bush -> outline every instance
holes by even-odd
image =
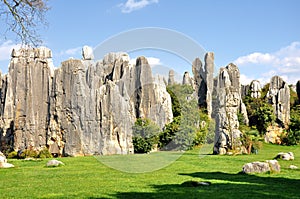
[[[52,154],[49,152],[48,148],[44,147],[46,148],[44,148],[39,152],[38,157],[39,158],[43,158],[41,159],[46,158],[52,158]]]
[[[29,158],[27,157],[33,158],[37,158],[39,153],[38,152],[38,151],[31,149],[27,149],[23,150],[20,154],[19,152],[18,156],[21,160],[22,159]]]
[[[213,143],[214,135],[214,128],[213,124],[208,117],[207,112],[203,107],[199,109],[197,101],[191,97],[194,92],[192,86],[188,85],[182,85],[176,84],[167,87],[167,90],[171,97],[172,103],[172,108],[174,115],[173,122],[165,126],[164,131],[160,134],[159,139],[159,148],[166,150],[182,150],[191,149],[193,146],[202,144],[205,142]]]
[[[17,159],[18,157],[18,153],[15,151],[13,151],[11,152],[7,155],[8,160],[9,159]]]
[[[300,143],[300,107],[299,105],[294,107],[293,108],[291,111],[291,117],[288,131],[283,135],[281,139],[283,145],[296,145]]]
[[[157,146],[160,130],[160,128],[149,119],[139,118],[135,123],[133,127],[133,140],[134,152],[137,153],[147,153],[149,152]]]

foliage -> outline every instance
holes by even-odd
[[[21,151],[21,150],[17,152],[18,151],[11,151],[7,156],[8,159],[17,159],[34,158],[51,158],[52,156],[48,149],[46,147],[39,151],[38,151],[31,148],[26,149]]]
[[[178,98],[175,94],[170,87],[171,86],[167,86],[167,91],[170,95],[172,103],[172,108],[173,116],[174,118],[182,116],[181,115],[181,106]]]
[[[18,155],[20,159],[24,159],[29,157],[33,158],[37,158],[38,156],[38,151],[31,149],[26,149],[24,150],[19,153],[18,154]]]
[[[52,155],[48,149],[49,148],[44,147],[46,148],[43,148],[40,152],[39,150],[38,158],[43,158],[41,159],[46,158],[52,158]]]
[[[0,16],[3,22],[7,24],[6,32],[12,32],[16,34],[18,38],[23,44],[27,45],[31,45],[31,44],[35,46],[40,45],[41,41],[38,34],[37,35],[37,30],[38,26],[45,25],[47,24],[44,17],[46,13],[49,8],[47,5],[47,0],[0,0]]]
[[[165,126],[164,131],[160,134],[159,139],[159,147],[164,150],[185,150],[190,149],[194,146],[202,144],[206,142],[206,138],[209,134],[209,142],[213,141],[214,132],[214,128],[213,124],[208,117],[205,109],[199,109],[197,101],[192,97],[193,92],[193,88],[189,85],[182,85],[177,84],[166,87],[168,91],[171,97],[172,101],[172,108],[174,115],[174,120],[169,124]]]
[[[297,106],[298,102],[299,104],[298,97],[297,92],[296,92],[293,90],[291,84],[290,87],[290,106],[291,108]]]
[[[253,153],[257,153],[259,149],[263,148],[262,147],[262,143],[261,138],[257,129],[252,127],[252,128],[245,126],[244,125],[242,129],[243,135],[241,141],[242,141],[242,145],[247,149],[247,152],[248,154]]]
[[[18,153],[15,151],[13,151],[11,152],[7,155],[8,160],[9,159],[17,159],[18,157]]]
[[[250,93],[245,97],[243,101],[245,104],[247,110],[249,122],[249,126],[254,127],[259,131],[262,136],[266,131],[268,127],[269,126],[274,123],[276,119],[273,108],[266,100],[266,96],[269,89],[269,84],[267,84],[262,88],[261,97],[259,98],[251,98]],[[239,120],[242,120],[241,115],[239,115]]]
[[[290,113],[291,119],[290,117],[290,122],[288,131],[283,135],[282,140],[282,144],[285,145],[296,145],[300,143],[300,105],[296,105],[298,106],[294,106]]]
[[[160,128],[149,119],[139,118],[138,118],[135,123],[133,127],[133,138],[134,152],[137,153],[147,153],[151,151],[158,143],[158,137],[160,132]]]

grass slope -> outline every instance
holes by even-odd
[[[0,170],[0,198],[7,198],[96,198],[290,198],[300,198],[300,169],[292,170],[287,167],[292,164],[300,167],[300,146],[294,146],[290,147],[265,144],[257,155],[223,156],[206,155],[205,150],[196,149],[187,152],[172,164],[162,169],[153,172],[143,173],[128,173],[115,170],[106,166],[93,157],[60,158],[66,165],[61,167],[51,168],[45,168],[46,160],[40,162],[16,160],[9,160],[9,162],[15,164],[15,168]],[[286,152],[291,151],[295,154],[295,161],[280,161],[282,171],[279,173],[248,175],[238,174],[244,164],[253,161],[262,161],[273,158],[280,151]],[[190,180],[203,181],[208,181],[212,183],[210,186],[194,187],[183,186],[182,183]],[[104,161],[109,161],[110,157],[114,162],[115,156],[106,156]],[[142,156],[150,159],[154,157],[152,154]],[[141,156],[136,156],[136,158],[141,158]]]

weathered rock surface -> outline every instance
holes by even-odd
[[[240,149],[241,151],[241,144],[240,139],[242,134],[239,130],[239,123],[237,115],[242,109],[244,117],[248,116],[247,115],[246,111],[241,98],[241,94],[240,75],[239,70],[237,66],[233,64],[229,64],[226,68],[221,68],[219,74],[218,78],[217,93],[216,116],[216,127],[214,149],[214,154],[226,154],[229,149],[237,150]]]
[[[174,70],[170,70],[169,72],[168,81],[168,85],[173,85],[175,82],[175,74]]]
[[[170,95],[166,92],[166,86],[164,82],[153,78],[151,68],[145,57],[139,57],[134,66],[129,64],[129,56],[125,53],[109,53],[101,60],[94,63],[92,48],[85,46],[83,50],[83,60],[72,59],[62,62],[61,67],[54,70],[52,66],[51,51],[46,48],[13,50],[9,73],[5,76],[1,75],[1,85],[0,122],[1,128],[0,137],[1,141],[0,149],[12,148],[16,150],[28,148],[41,149],[46,146],[54,146],[56,153],[59,149],[59,154],[74,156],[78,155],[107,154],[124,154],[133,153],[132,136],[132,127],[136,118],[143,117],[150,118],[162,128],[167,123],[171,122],[173,118]]]
[[[184,85],[188,85],[193,86],[193,80],[190,76],[189,72],[186,71],[183,76],[182,84]]]
[[[5,100],[2,117],[4,123],[2,127],[2,134],[1,139],[10,146],[13,142],[13,149],[16,150],[30,146],[40,149],[39,148],[46,145],[46,134],[48,122],[49,98],[52,81],[53,68],[51,68],[51,51],[46,48],[42,48],[38,49],[29,49],[13,50],[12,57],[9,68],[9,72],[6,77],[5,88]],[[6,148],[6,146],[2,146],[1,147]]]
[[[93,60],[94,58],[93,51],[91,47],[87,46],[83,46],[82,51],[82,55],[84,60]]]
[[[14,167],[14,165],[9,163],[7,163],[7,160],[5,155],[1,152],[0,153],[0,168],[10,168]]]
[[[46,164],[47,167],[56,167],[66,165],[62,162],[60,161],[53,159],[55,160],[49,160]]]
[[[286,127],[288,126],[290,119],[290,89],[288,85],[285,81],[283,81],[281,77],[277,76],[275,76],[271,78],[269,90],[267,96],[269,100],[269,103],[273,106],[274,110],[274,113],[281,126]]]
[[[298,97],[299,101],[300,99],[300,80],[299,80],[296,85],[296,90]]]
[[[256,173],[263,173],[271,171],[276,172],[280,172],[280,166],[277,160],[268,160],[265,162],[256,162],[248,163],[243,166],[243,168],[242,172],[247,174]]]
[[[207,52],[204,58],[205,65],[204,63],[204,68],[203,68],[201,60],[198,58],[195,59],[192,66],[192,70],[194,77],[194,86],[198,100],[198,103],[200,107],[204,107],[208,110],[207,111],[210,118],[212,115],[212,98],[214,86],[214,80],[213,76],[214,70],[214,53],[210,52]]]
[[[294,165],[290,165],[289,168],[292,169],[298,169],[298,167]]]
[[[280,154],[279,152],[275,158],[276,159],[280,159],[289,161],[290,160],[294,160],[294,156],[293,152],[283,153],[285,152],[280,152]]]
[[[264,140],[266,143],[281,144],[282,140],[281,142],[281,136],[284,132],[284,130],[281,126],[274,124],[276,125],[272,125],[267,128],[267,131],[264,136]]]
[[[253,98],[260,98],[261,96],[261,86],[259,81],[257,80],[253,80],[250,84],[250,93],[251,91],[250,96]]]

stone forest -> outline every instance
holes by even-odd
[[[169,91],[168,87],[176,84],[173,70],[170,71],[168,80],[162,77],[154,77],[146,57],[138,57],[135,64],[130,64],[128,53],[109,53],[101,60],[94,60],[93,52],[90,47],[84,46],[82,50],[82,59],[70,59],[63,62],[59,68],[54,67],[52,61],[52,52],[48,48],[22,49],[12,51],[8,74],[0,74],[0,151],[4,152],[19,151],[30,149],[40,151],[46,148],[53,154],[67,156],[126,154],[130,154],[135,152],[133,140],[134,136],[133,130],[138,119],[146,118],[158,127],[161,132],[165,131],[171,123],[176,120],[178,113],[174,112],[174,98]],[[214,53],[209,52],[205,55],[203,64],[200,58],[196,58],[192,65],[192,77],[188,72],[184,73],[181,85],[186,85],[193,90],[186,100],[195,100],[198,106],[204,110],[200,113],[207,116],[206,121],[197,120],[196,128],[205,125],[207,121],[214,120],[213,137],[210,141],[214,143],[213,154],[226,154],[233,150],[243,153],[249,153],[249,145],[243,141],[245,127],[249,129],[256,125],[259,132],[263,132],[264,141],[279,144],[289,135],[291,92],[300,94],[300,80],[295,86],[289,85],[279,76],[274,76],[266,86],[262,87],[259,81],[253,80],[250,85],[241,85],[239,68],[231,63],[219,70],[218,75],[214,78]],[[261,97],[266,103],[258,108],[258,114],[254,116],[249,107],[255,109],[256,104],[261,103]],[[259,118],[263,111],[267,117],[264,121]],[[209,132],[203,132],[206,137]],[[172,140],[172,135],[167,139]]]

